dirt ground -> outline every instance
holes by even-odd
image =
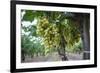
[[[32,58],[27,56],[25,59],[25,61],[21,63],[34,62],[47,62],[51,61],[49,62],[54,61],[61,61],[61,60],[60,56],[56,53],[52,53],[52,54],[47,55],[49,56],[42,56],[34,57]],[[82,60],[82,55],[83,57],[82,53],[78,54],[79,53],[66,53],[67,57],[68,57],[68,61],[75,60]]]

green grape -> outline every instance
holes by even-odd
[[[53,48],[56,46],[56,47],[60,45],[61,38],[61,34],[63,34],[64,38],[67,43],[67,47],[68,45],[69,47],[74,45],[73,44],[77,41],[78,41],[78,40],[80,36],[79,34],[77,35],[78,32],[77,31],[76,27],[73,26],[74,22],[73,24],[72,22],[68,20],[67,25],[68,26],[64,26],[64,23],[63,26],[62,33],[58,32],[60,31],[58,27],[57,28],[56,24],[50,23],[46,17],[42,17],[39,21],[38,25],[37,26],[37,31],[36,31],[38,35],[40,35],[43,39],[43,41],[42,41],[45,48],[50,48],[48,49]]]

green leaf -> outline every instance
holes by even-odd
[[[31,10],[27,10],[25,14],[26,15],[24,15],[22,20],[24,21],[28,21],[32,22],[34,19],[34,12]]]

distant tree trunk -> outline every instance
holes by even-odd
[[[90,22],[89,18],[90,19],[88,14],[84,14],[81,18],[80,24],[81,26],[80,30],[81,28],[81,36],[83,43],[83,58],[84,60],[89,59],[90,59],[90,37],[89,32],[90,24],[89,20]]]
[[[25,61],[25,52],[22,48],[21,53],[21,60],[22,62]]]

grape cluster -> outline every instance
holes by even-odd
[[[80,37],[80,31],[79,33],[78,28],[75,27],[78,27],[74,25],[76,24],[72,21],[71,20],[67,20],[71,22],[68,22],[68,24],[66,28],[65,26],[64,33],[64,37],[67,42],[67,47],[69,47],[69,48],[73,46],[75,43],[79,41]],[[66,32],[67,32],[67,33],[66,34]]]
[[[37,26],[37,34],[43,38],[42,44],[43,43],[46,49],[47,48],[51,48],[59,46],[60,38],[59,30],[56,26],[56,24],[50,23],[49,22],[47,18],[42,18],[39,22]]]
[[[38,23],[37,28],[37,33],[39,36],[43,36],[45,34],[44,30],[46,30],[50,25],[49,26],[49,21],[45,18],[41,18]]]

